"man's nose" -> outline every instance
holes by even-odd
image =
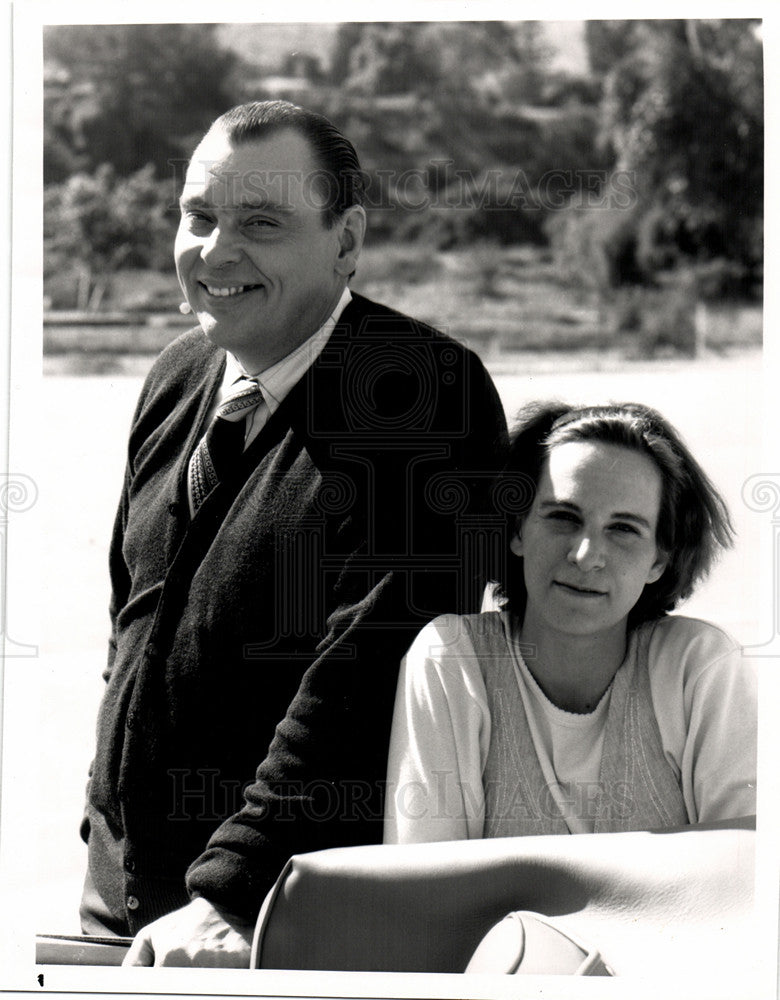
[[[584,572],[605,567],[605,552],[598,535],[581,532],[573,539],[568,555],[568,560]]]
[[[201,256],[204,262],[211,267],[220,267],[239,262],[241,255],[241,251],[234,236],[228,228],[215,226],[201,248]]]

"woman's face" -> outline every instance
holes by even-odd
[[[656,537],[662,487],[661,474],[650,458],[624,446],[589,441],[564,443],[554,447],[543,466],[535,500],[510,548],[524,559],[524,577],[528,595],[523,632],[541,629],[559,634],[593,636],[626,629],[627,616],[639,598],[645,585],[660,578],[667,560],[657,547]]]

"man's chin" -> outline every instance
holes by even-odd
[[[270,350],[270,345],[264,341],[260,344],[256,331],[251,334],[244,331],[243,337],[234,325],[228,324],[223,320],[217,321],[210,313],[198,313],[197,318],[202,331],[211,344],[232,354],[246,371],[254,373],[265,369],[285,354],[283,351],[277,355]]]
[[[224,322],[219,322],[211,315],[207,313],[197,313],[197,320],[205,336],[213,346],[218,347],[235,354],[240,345],[233,330],[232,334]]]
[[[210,312],[200,311],[196,314],[198,323],[206,336],[214,345],[229,349],[232,342],[236,340],[234,330],[231,337],[231,329],[226,323],[215,318]]]

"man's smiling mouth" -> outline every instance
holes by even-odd
[[[253,284],[230,286],[215,286],[202,282],[198,282],[211,296],[223,298],[231,297],[263,287],[261,285]]]

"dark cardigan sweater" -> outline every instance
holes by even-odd
[[[181,336],[161,354],[146,380],[133,421],[126,477],[111,548],[112,636],[88,801],[93,827],[90,864],[115,895],[108,905],[125,916],[132,931],[188,899],[186,892],[201,894],[237,914],[252,918],[287,857],[295,852],[381,840],[383,783],[398,664],[418,628],[440,612],[475,609],[496,519],[485,518],[489,482],[507,433],[494,385],[475,356],[440,333],[355,294],[323,352],[246,451],[231,478],[217,486],[190,520],[185,472],[224,368],[224,352],[212,346],[198,328]],[[99,872],[110,864],[96,834],[118,840],[124,872]]]

